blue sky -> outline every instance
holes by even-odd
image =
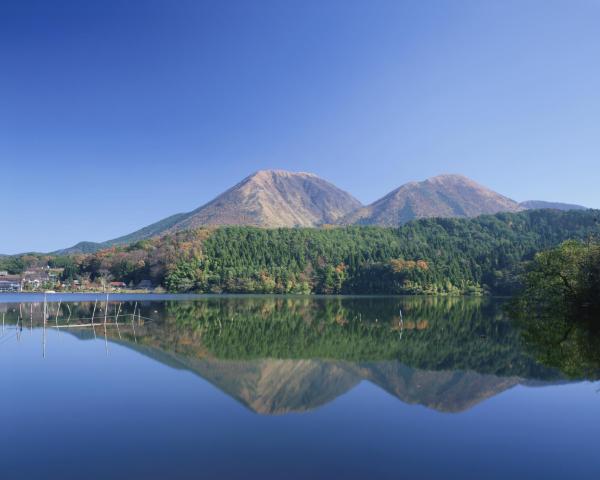
[[[390,0],[122,1],[0,0],[0,173],[2,193],[0,253],[53,250],[84,240],[100,241],[122,235],[171,214],[196,208],[258,168],[279,168],[316,173],[369,203],[405,182],[443,173],[462,173],[516,200],[543,199],[600,207],[600,28],[600,1],[590,0],[480,0],[414,1]]]

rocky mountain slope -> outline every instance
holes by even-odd
[[[309,359],[302,360],[282,359],[263,359],[251,361],[237,361],[208,358],[197,359],[146,348],[142,351],[136,347],[140,352],[176,367],[188,370],[208,381],[256,413],[269,415],[311,411],[331,402],[351,390],[363,381],[368,381],[386,391],[404,403],[421,405],[438,411],[456,413],[467,410],[480,403],[517,385],[534,385],[527,379],[480,374],[472,371],[430,371],[414,369],[395,361],[363,363],[342,361]]]
[[[308,173],[296,173],[279,170],[262,170],[248,177],[207,204],[195,210],[171,227],[171,231],[210,225],[251,225],[263,227],[311,227],[335,222],[343,216],[361,206],[360,202],[349,194],[315,175]]]
[[[344,217],[339,223],[348,224],[392,226],[398,226],[416,218],[439,217],[473,217],[483,214],[493,214],[499,212],[516,212],[524,209],[517,202],[491,190],[461,175],[440,175],[421,182],[410,182],[391,192],[382,198],[367,206],[359,209]]]

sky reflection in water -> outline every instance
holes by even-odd
[[[569,381],[559,372],[538,364],[523,347],[518,333],[503,316],[500,303],[491,300],[411,298],[351,298],[211,297],[198,300],[137,303],[143,318],[130,326],[135,301],[122,303],[119,333],[114,325],[107,327],[107,354],[103,328],[104,306],[97,304],[96,340],[90,327],[57,331],[54,327],[58,303],[48,304],[46,358],[42,357],[43,304],[34,304],[33,331],[29,331],[31,304],[16,304],[0,304],[5,320],[5,333],[0,339],[3,434],[1,438],[4,478],[361,478],[599,478],[600,466],[594,447],[600,434],[598,385],[581,379]],[[94,302],[71,303],[71,325],[91,316]],[[62,302],[58,323],[65,325],[69,313]],[[114,315],[121,300],[111,299],[107,316]],[[24,326],[17,341],[15,326],[17,319]]]

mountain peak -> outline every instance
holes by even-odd
[[[456,174],[445,174],[429,178],[420,182],[411,182],[401,186],[375,202],[350,214],[343,219],[341,223],[352,223],[368,225],[397,226],[417,218],[438,217],[472,217],[484,214],[491,214],[503,211],[518,211],[523,209],[518,203],[493,191],[462,175]]]
[[[171,227],[169,231],[205,226],[232,225],[250,225],[264,227],[292,227],[296,226],[311,227],[327,223],[334,223],[343,216],[361,206],[360,202],[350,195],[312,173],[298,172],[291,172],[284,170],[260,170],[250,175],[234,186],[208,203],[188,214],[186,218]]]
[[[255,172],[246,178],[248,179],[255,178],[261,178],[259,179],[278,177],[284,178],[295,177],[309,177],[318,178],[316,174],[305,172],[294,172],[286,170],[280,169],[263,169]]]
[[[425,182],[436,183],[441,183],[456,182],[463,183],[476,184],[476,182],[469,178],[461,174],[450,173],[452,174],[442,174],[431,177],[425,180]]]
[[[234,189],[244,185],[260,185],[261,187],[265,187],[276,182],[290,182],[308,180],[312,179],[324,181],[314,174],[305,172],[294,172],[281,169],[263,169],[255,172],[246,177],[239,183],[232,188]]]

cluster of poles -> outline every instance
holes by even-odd
[[[62,300],[59,300],[56,312],[52,313],[51,304],[44,295],[42,319],[42,343],[43,357],[46,358],[47,329],[51,328],[59,332],[63,329],[91,328],[95,339],[97,338],[96,328],[102,328],[104,332],[105,348],[108,356],[108,340],[107,327],[116,327],[119,339],[122,339],[120,326],[131,326],[135,343],[137,343],[136,324],[141,325],[143,321],[152,320],[142,316],[141,308],[138,308],[138,302],[135,302],[133,312],[129,314],[122,312],[123,302],[114,305],[114,314],[109,315],[109,295],[107,294],[104,302],[95,299],[91,317],[72,318],[72,312],[69,304],[65,303],[69,315],[63,324],[58,323],[61,312]],[[17,342],[20,342],[24,324],[23,305],[19,303],[19,312],[16,325],[16,334]],[[33,330],[34,315],[32,302],[29,309],[30,325],[30,330]],[[4,337],[6,328],[5,321],[5,313],[2,313],[2,337]],[[103,314],[96,316],[97,311],[102,309],[102,303],[104,303]],[[54,325],[51,325],[52,319],[54,316]]]

